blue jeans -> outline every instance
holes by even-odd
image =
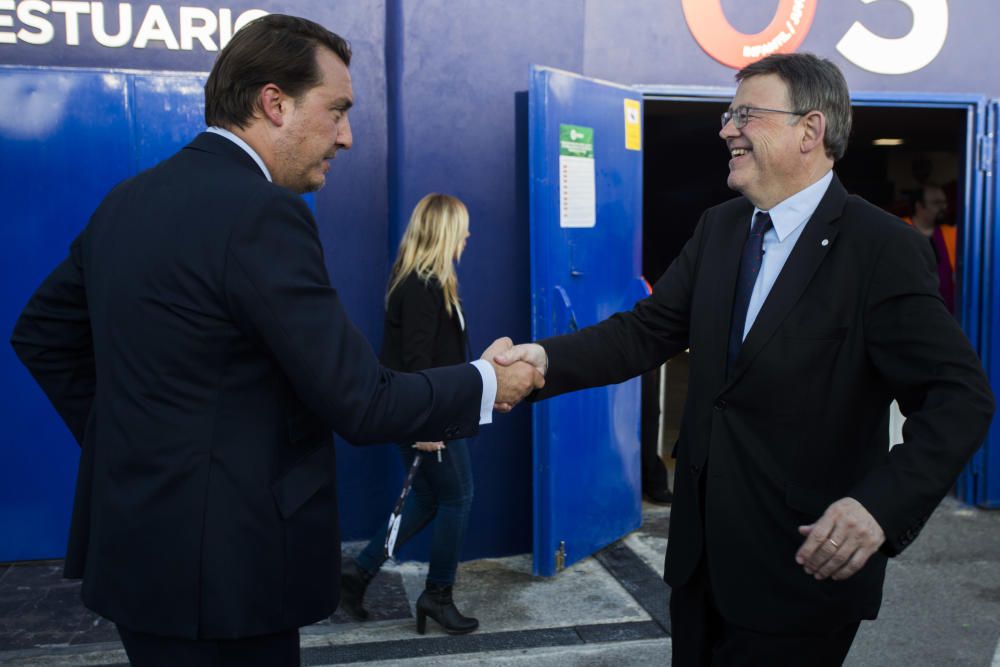
[[[407,444],[398,445],[407,471],[418,452],[423,459],[403,508],[396,544],[396,551],[434,519],[434,524],[427,582],[442,586],[452,586],[455,580],[461,546],[473,497],[473,483],[468,440],[447,441],[439,464],[436,453],[419,452]],[[384,547],[388,522],[383,522],[380,528],[357,558],[358,566],[374,576],[385,560]]]

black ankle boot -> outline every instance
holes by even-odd
[[[464,634],[474,631],[480,626],[477,619],[463,616],[455,606],[452,597],[452,586],[441,586],[427,582],[425,590],[417,600],[416,608],[417,612],[417,630],[419,634],[424,634],[426,630],[426,617],[430,617],[439,623],[448,634]]]
[[[367,588],[374,575],[359,567],[354,559],[349,559],[343,565],[341,573],[341,588],[340,605],[342,609],[355,619],[363,621],[369,619],[369,612],[363,608],[363,599]]]

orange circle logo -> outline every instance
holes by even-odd
[[[722,0],[682,0],[682,6],[687,24],[697,42],[706,53],[724,65],[739,69],[772,53],[792,53],[799,47],[809,31],[815,14],[817,0],[780,0],[778,9],[771,23],[760,33],[749,35],[735,30],[726,18],[722,6]]]

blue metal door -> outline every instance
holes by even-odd
[[[0,198],[6,207],[0,221],[0,327],[3,341],[8,339],[19,313],[43,278],[66,256],[70,244],[104,196],[118,182],[177,150],[203,127],[201,80],[196,76],[149,75],[103,71],[0,67],[0,90],[25,104],[21,112],[0,121]],[[3,435],[0,447],[0,562],[62,557],[65,549],[79,449],[47,400],[6,343],[0,346],[0,383],[5,388],[0,413]]]
[[[641,96],[629,88],[535,65],[531,71],[529,98],[529,158],[530,168],[532,335],[535,339],[565,333],[595,323],[620,310],[629,308],[648,291],[641,277],[641,205],[642,199]],[[640,443],[639,439],[640,383],[637,378],[619,385],[569,394],[534,405],[534,574],[550,576],[637,528],[641,522]]]
[[[1000,231],[996,228],[1000,221],[1000,179],[997,174],[1000,158],[1000,100],[983,103],[977,111],[975,134],[977,138],[975,152],[972,160],[974,205],[980,221],[966,240],[963,249],[971,254],[963,272],[963,285],[974,285],[978,290],[978,316],[975,320],[975,331],[966,329],[979,352],[994,392],[1000,392],[1000,281]],[[995,418],[982,447],[973,457],[959,479],[957,489],[959,497],[966,502],[984,507],[1000,508],[1000,419]]]

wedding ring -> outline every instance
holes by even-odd
[[[835,549],[839,548],[840,545],[834,540],[832,538],[828,538],[828,540],[827,541],[833,545]]]

